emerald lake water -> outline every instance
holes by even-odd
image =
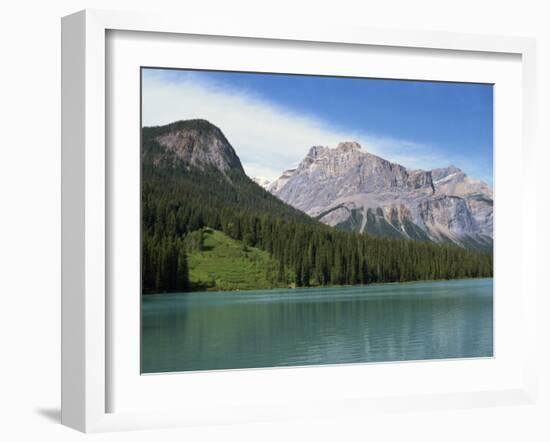
[[[493,279],[471,279],[462,280],[322,288],[233,292],[203,292],[142,296],[142,373],[286,366],[475,357],[493,356]]]

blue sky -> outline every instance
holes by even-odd
[[[366,150],[408,167],[429,169],[453,164],[461,168],[470,176],[492,184],[493,126],[493,89],[491,85],[286,75],[151,69],[143,69],[143,125],[156,125],[187,118],[206,118],[221,128],[235,148],[248,174],[272,179],[301,160],[313,144],[334,147],[339,141],[356,140]]]

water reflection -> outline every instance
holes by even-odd
[[[158,372],[303,365],[491,356],[493,351],[492,279],[481,279],[422,283],[361,286],[318,289],[171,294],[144,297],[142,307],[142,372]]]

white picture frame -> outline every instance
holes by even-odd
[[[177,409],[109,412],[108,398],[111,387],[109,372],[113,357],[108,339],[108,328],[112,320],[107,295],[108,279],[108,247],[111,231],[107,228],[110,206],[106,123],[109,112],[107,95],[109,91],[106,77],[107,55],[106,34],[111,31],[133,31],[180,35],[191,35],[263,39],[288,42],[333,43],[384,48],[423,49],[476,53],[480,58],[487,54],[508,54],[520,57],[521,69],[521,127],[521,153],[524,176],[533,170],[535,137],[535,41],[527,38],[384,30],[310,25],[296,28],[281,22],[268,27],[264,23],[191,21],[181,24],[177,17],[93,10],[86,10],[63,18],[62,23],[62,416],[62,424],[86,432],[193,425],[221,422],[240,422],[344,414],[359,414],[382,410],[389,411],[532,403],[536,393],[534,348],[527,341],[522,361],[522,380],[520,385],[498,389],[465,391],[458,393],[433,392],[411,395],[388,394],[376,397],[318,398],[307,403],[291,402],[284,406],[254,407],[251,402],[241,405],[228,415],[210,413],[200,408],[193,415]],[[536,296],[535,278],[528,277],[534,270],[533,259],[537,255],[533,213],[522,213],[521,248],[522,267],[521,306],[523,314],[519,320],[527,337],[535,334]],[[521,191],[523,207],[536,207],[536,193]],[[299,376],[299,371],[288,370],[287,376]],[[209,382],[206,374],[201,382]]]

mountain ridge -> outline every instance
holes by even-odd
[[[465,247],[492,248],[493,192],[486,183],[469,178],[463,171],[455,166],[430,170],[410,169],[363,150],[357,142],[341,142],[334,148],[323,146],[313,146],[296,168],[284,171],[280,177],[269,184],[266,188],[277,197],[330,226],[367,233],[414,239],[429,240],[438,243],[451,243]]]
[[[193,120],[181,120],[164,126],[146,127],[146,138],[152,139],[165,149],[168,153],[173,155],[173,159],[186,167],[193,166],[203,169],[212,166],[225,173],[232,168],[244,173],[243,167],[234,149],[220,129],[205,119],[195,119]],[[164,156],[163,152],[160,157]]]

